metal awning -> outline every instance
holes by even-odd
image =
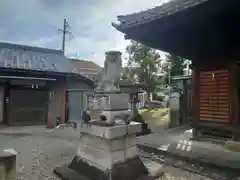
[[[50,78],[45,78],[31,77],[27,77],[13,76],[0,76],[0,78],[5,79],[13,79],[28,80],[34,80],[49,81],[56,81],[56,79]]]

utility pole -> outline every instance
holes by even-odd
[[[70,27],[69,24],[66,19],[65,20],[64,18],[63,29],[58,29],[58,31],[62,33],[63,37],[62,35],[62,52],[65,53],[65,49],[66,39],[66,35],[69,34],[73,34],[69,31]]]

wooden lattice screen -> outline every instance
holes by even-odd
[[[230,94],[229,75],[229,71],[227,70],[216,70],[212,71],[200,71],[199,78],[199,100],[200,120],[203,121],[208,121],[220,123],[230,123],[230,108]]]

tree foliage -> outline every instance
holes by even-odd
[[[130,45],[126,47],[126,52],[128,56],[127,59],[127,64],[125,68],[124,72],[122,76],[122,79],[126,79],[135,82],[143,83],[147,85],[146,92],[147,90],[147,92],[149,96],[151,92],[154,92],[158,84],[161,83],[161,77],[158,76],[161,65],[161,59],[159,53],[155,50],[149,47],[134,41],[131,41]]]
[[[170,74],[171,80],[171,84],[175,84],[175,81],[173,79],[174,76],[177,76],[184,75],[184,70],[186,67],[186,59],[176,55],[172,54],[170,54],[170,53],[166,55],[166,59],[165,66],[163,66],[165,72],[168,72],[169,72],[169,68],[170,68]],[[167,73],[166,73],[165,80],[165,84],[168,84],[168,77]]]

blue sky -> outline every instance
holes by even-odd
[[[61,47],[62,35],[56,31],[63,26],[63,19],[66,17],[70,25],[73,36],[68,36],[66,44],[66,55],[70,57],[74,57],[82,59],[87,59],[92,60],[101,65],[103,64],[105,51],[112,50],[118,50],[123,51],[128,43],[124,38],[122,34],[116,30],[111,26],[111,22],[116,22],[116,16],[140,11],[162,4],[163,0],[92,0],[0,0],[0,20],[1,24],[0,33],[0,41],[9,42],[19,44],[31,45],[49,48],[60,49]]]

